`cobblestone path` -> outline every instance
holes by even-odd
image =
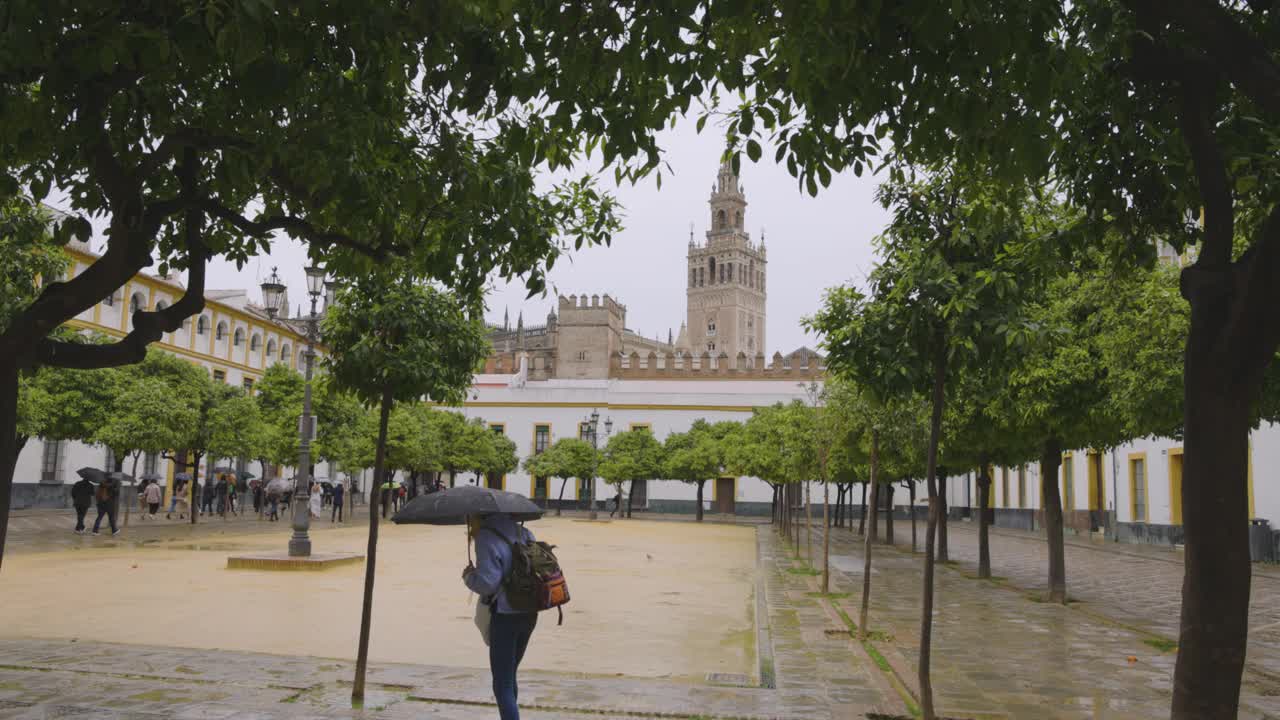
[[[1153,635],[1173,640],[1178,637],[1184,569],[1181,551],[1157,546],[1093,542],[1086,539],[1069,538],[1066,544],[1067,589],[1069,598],[1081,601],[1079,610],[1100,614]],[[1280,687],[1280,568],[1254,563],[1251,591],[1249,643],[1247,665],[1254,673]],[[1023,589],[1040,592],[1047,588],[1047,542],[1038,534],[999,529],[991,533],[992,573]],[[952,560],[975,573],[977,565],[977,531],[973,523],[951,521],[949,551]],[[902,534],[895,530],[895,540],[903,540]],[[909,526],[904,540],[910,543]]]
[[[1130,614],[1113,621],[1107,617],[1111,604],[1088,601],[1089,587],[1082,582],[1074,596],[1084,601],[1065,607],[1038,601],[1043,579],[1023,585],[1019,571],[1043,573],[1044,559],[1036,560],[1035,551],[1044,552],[1044,544],[1031,537],[993,536],[993,580],[977,580],[968,562],[967,545],[976,544],[976,533],[953,527],[951,542],[953,565],[937,567],[932,676],[936,705],[944,715],[967,718],[1102,718],[1129,719],[1167,717],[1175,653],[1147,642],[1155,639],[1145,627],[1132,627]],[[910,532],[899,526],[896,540],[906,538],[908,548],[877,546],[873,551],[871,614],[872,645],[884,656],[898,678],[915,694],[923,556],[909,552]],[[861,599],[862,539],[846,529],[834,529],[832,553],[832,590],[850,594],[834,601],[854,619]],[[1240,718],[1280,719],[1280,685],[1247,673]],[[1140,556],[1112,556],[1109,551],[1074,547],[1068,557],[1069,572],[1076,554],[1078,564],[1134,561],[1143,576],[1181,575],[1181,567]],[[1133,607],[1124,598],[1114,598],[1115,607]],[[819,534],[815,535],[814,554],[820,558]]]

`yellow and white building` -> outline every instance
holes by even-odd
[[[207,290],[204,310],[197,316],[187,319],[179,330],[165,334],[161,341],[152,345],[206,370],[215,381],[245,388],[250,394],[268,366],[282,363],[301,372],[306,341],[299,320],[283,317],[272,320],[261,306],[250,301],[248,290]],[[64,506],[78,468],[86,466],[111,468],[113,459],[108,448],[74,441],[47,441],[33,437],[18,458],[14,476],[13,507]],[[178,278],[138,274],[114,293],[67,323],[71,327],[119,338],[131,331],[132,311],[160,309],[176,301],[186,292]],[[65,247],[71,262],[67,277],[73,277],[86,270],[98,257],[85,242],[73,241]],[[155,455],[139,460],[138,473],[155,472],[166,478],[166,499],[172,487],[175,464]],[[202,459],[201,483],[210,468],[228,459]],[[247,463],[247,470],[261,476],[258,463]],[[287,315],[287,294],[281,312]],[[123,469],[130,472],[132,465],[127,461]],[[317,475],[323,475],[323,468],[317,467]]]

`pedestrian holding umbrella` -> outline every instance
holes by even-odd
[[[118,507],[119,497],[122,492],[123,485],[126,481],[132,486],[136,486],[136,480],[132,476],[122,472],[112,472],[107,475],[110,482],[114,483],[116,487],[116,493],[115,502]],[[130,515],[130,503],[125,503],[125,514],[123,526],[128,528]]]
[[[464,584],[481,598],[476,609],[476,624],[489,648],[490,665],[496,702],[502,719],[519,717],[516,700],[518,668],[537,623],[537,612],[568,603],[568,589],[550,545],[536,542],[532,534],[519,522],[541,518],[544,511],[526,497],[513,493],[475,486],[460,486],[414,499],[391,519],[398,524],[415,523],[450,525],[467,523],[468,563],[462,574]],[[476,546],[476,561],[471,563],[470,546],[473,539]]]

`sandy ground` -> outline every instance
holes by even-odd
[[[358,634],[364,565],[350,566],[320,573],[225,570],[226,555],[245,550],[284,549],[289,529],[281,522],[279,537],[250,533],[204,543],[160,543],[138,547],[88,548],[6,557],[0,582],[1,637],[79,638],[88,640],[353,658]],[[530,525],[540,538],[555,544],[573,594],[560,627],[554,611],[542,614],[524,666],[543,670],[653,677],[700,677],[709,672],[755,673],[753,576],[755,571],[754,530],[746,527],[636,521],[597,523],[549,518]],[[473,624],[474,604],[459,578],[466,561],[465,533],[461,527],[399,526],[381,525],[371,655],[375,660],[487,668],[487,652]],[[352,527],[313,535],[314,551],[364,552],[368,528]]]

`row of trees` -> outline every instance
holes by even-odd
[[[1273,192],[1280,169],[1280,73],[1273,1],[991,0],[912,5],[691,0],[678,7],[635,1],[561,12],[528,2],[402,3],[333,2],[318,10],[274,10],[255,0],[234,0],[211,12],[136,12],[132,1],[103,4],[20,2],[8,17],[14,42],[0,60],[0,201],[62,189],[79,215],[59,224],[59,237],[88,236],[89,216],[109,224],[107,250],[87,273],[46,285],[34,302],[14,306],[0,337],[0,530],[2,551],[17,437],[18,375],[42,366],[88,369],[140,362],[146,347],[202,309],[208,259],[246,260],[283,232],[310,244],[311,257],[344,279],[366,276],[390,258],[402,258],[419,278],[438,281],[471,305],[493,271],[541,291],[547,269],[566,247],[607,242],[617,223],[611,202],[584,180],[541,193],[533,183],[534,170],[568,168],[580,154],[597,150],[618,176],[634,178],[663,165],[655,134],[677,115],[702,106],[701,122],[728,109],[728,142],[757,161],[769,142],[802,187],[815,194],[838,172],[878,166],[887,152],[915,165],[981,167],[996,185],[1042,186],[1071,203],[1088,229],[1079,245],[1100,249],[1113,267],[1129,267],[1155,239],[1201,249],[1179,286],[1190,307],[1185,353],[1183,505],[1187,571],[1172,713],[1177,718],[1235,716],[1245,655],[1250,581],[1246,527],[1248,434],[1279,340],[1280,207]],[[128,337],[99,347],[66,342],[54,331],[154,263],[188,272],[187,293],[167,309],[137,312]],[[948,372],[974,354],[948,319],[947,328],[898,328],[934,338],[907,358],[927,355],[936,451]],[[971,255],[973,273],[1007,277],[1020,259]],[[997,311],[1011,285],[1002,280],[964,299]]]

